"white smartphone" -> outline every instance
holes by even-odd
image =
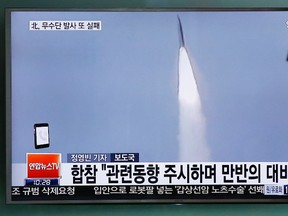
[[[42,148],[46,148],[50,146],[49,128],[49,124],[47,123],[36,123],[38,124],[34,124],[34,138],[35,148],[37,149]]]

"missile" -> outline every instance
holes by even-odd
[[[184,38],[182,26],[181,21],[179,16],[177,16],[178,20],[178,28],[180,47],[179,46],[180,50],[182,46],[184,49]],[[177,91],[178,96],[179,94],[179,77],[180,79],[179,70],[178,72],[178,78]]]
[[[179,161],[184,162],[193,162],[210,161],[210,151],[209,147],[206,142],[206,130],[205,117],[201,107],[201,100],[198,88],[196,77],[194,73],[192,62],[189,57],[188,50],[185,46],[183,30],[180,18],[178,18],[179,48],[178,87],[179,120]]]
[[[178,79],[177,92],[179,96],[180,85],[181,79],[183,84],[187,82],[186,78],[192,82],[195,82],[196,86],[197,90],[198,89],[198,85],[197,82],[192,66],[187,50],[185,46],[184,35],[181,21],[179,16],[177,16],[178,18],[178,24],[179,40],[180,44],[179,51],[179,59],[180,61],[181,56],[180,58],[181,55],[183,60],[183,56],[186,56],[186,63],[189,68],[189,70],[188,71],[184,70],[184,71],[179,68],[178,75]],[[180,66],[180,62],[179,61],[179,66]],[[191,88],[189,87],[187,86],[187,88]]]
[[[178,15],[178,21],[179,33],[180,47],[185,47],[184,38],[182,26],[181,21]]]

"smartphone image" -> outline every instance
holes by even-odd
[[[41,148],[45,148],[49,147],[50,143],[49,130],[49,124],[47,123],[36,123],[38,124],[34,124],[34,138],[35,148],[37,149]]]

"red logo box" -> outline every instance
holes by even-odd
[[[60,170],[61,158],[61,154],[55,153],[27,153],[27,178],[60,178]]]

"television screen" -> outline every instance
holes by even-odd
[[[288,50],[288,12],[284,10],[238,10],[234,9],[178,10],[73,10],[9,9],[6,14],[7,68],[6,74],[7,110],[7,203],[108,203],[147,202],[180,203],[203,202],[288,202],[288,193],[288,132],[288,70],[287,54]]]

